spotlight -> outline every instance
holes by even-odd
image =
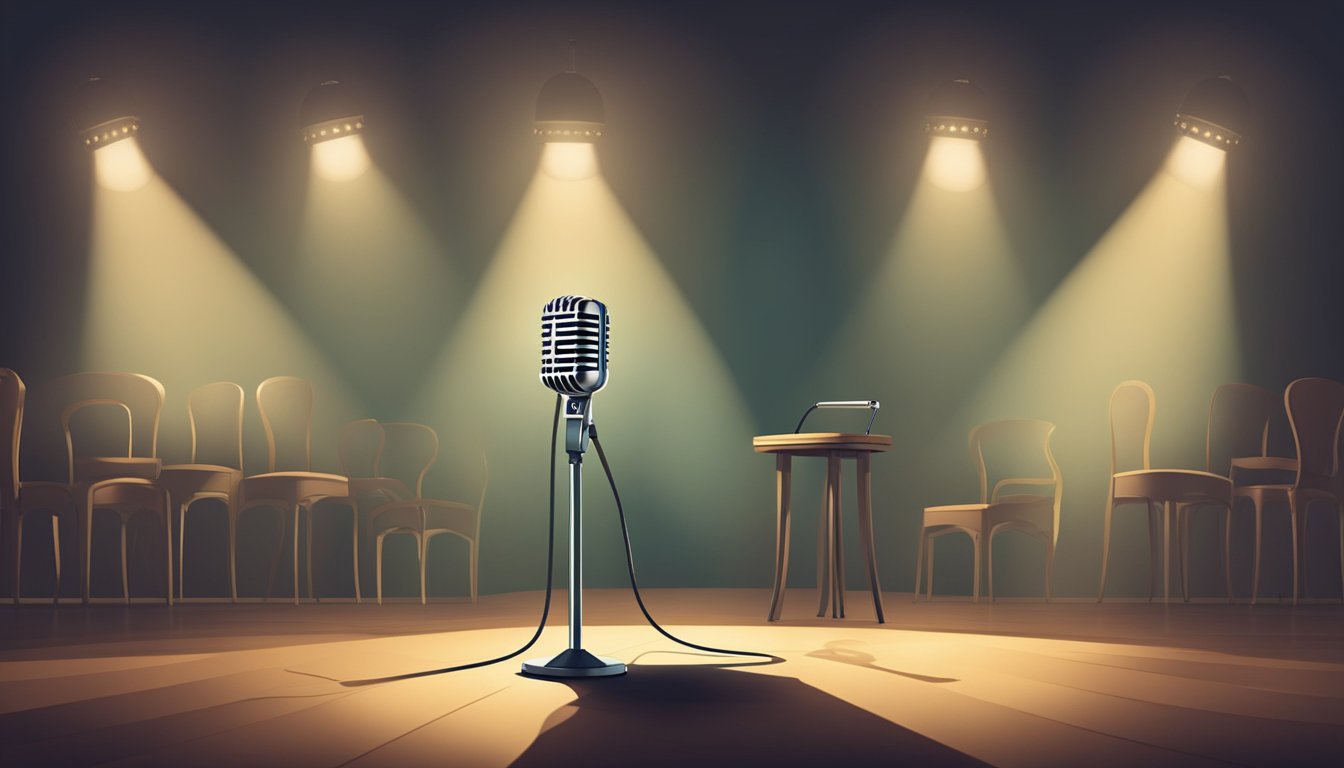
[[[364,116],[348,86],[334,80],[328,80],[311,89],[303,100],[300,110],[301,138],[313,147],[312,158],[314,170],[324,178],[335,181],[349,180],[359,176],[368,168],[369,160],[361,135],[364,129]]]
[[[83,83],[77,102],[77,119],[83,144],[93,152],[95,177],[99,184],[109,189],[124,191],[131,191],[144,186],[150,179],[149,168],[135,140],[140,128],[140,121],[129,99],[117,88],[106,80],[95,77]]]
[[[602,139],[605,128],[605,113],[603,100],[598,90],[590,80],[571,69],[548,79],[537,96],[533,134],[546,143],[594,143]]]
[[[1180,135],[1226,150],[1239,145],[1249,112],[1249,105],[1244,93],[1225,75],[1207,79],[1194,86],[1181,104],[1172,124]]]
[[[925,122],[925,131],[933,135],[976,140],[985,138],[989,131],[988,112],[984,93],[966,79],[957,79],[938,88],[929,99]]]

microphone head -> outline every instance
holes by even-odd
[[[609,320],[606,306],[600,301],[588,297],[568,295],[555,298],[545,305],[542,312],[542,350],[540,380],[549,389],[569,397],[584,397],[595,393],[605,385],[607,379]]]

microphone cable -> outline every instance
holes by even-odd
[[[562,397],[556,394],[551,437],[549,512],[545,597],[541,616],[534,634],[524,645],[510,653],[490,659],[443,668],[370,679],[343,681],[341,685],[347,687],[357,687],[438,675],[493,665],[517,657],[532,647],[539,638],[547,622],[552,598],[555,518],[555,474],[557,439]]]
[[[650,626],[670,640],[683,646],[706,652],[725,655],[757,657],[771,660],[767,662],[756,662],[745,666],[780,663],[783,659],[775,655],[759,652],[717,648],[693,643],[677,637],[659,625],[648,610],[642,598],[636,576],[631,541],[622,502],[611,470],[600,440],[595,424],[590,424],[589,433],[610,486],[617,507],[622,533],[628,573],[633,594],[644,617]]]

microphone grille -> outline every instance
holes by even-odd
[[[542,316],[542,354],[540,376],[541,382],[550,389],[569,396],[586,396],[600,390],[606,382],[609,353],[609,318],[604,303],[585,296],[568,295],[554,298],[544,306]]]

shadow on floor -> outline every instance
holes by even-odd
[[[556,682],[573,688],[579,700],[551,714],[541,734],[513,765],[522,767],[580,764],[587,766],[760,766],[817,765],[868,766],[916,765],[920,766],[983,765],[980,761],[794,679],[708,665],[632,665],[628,674],[614,678]]]

